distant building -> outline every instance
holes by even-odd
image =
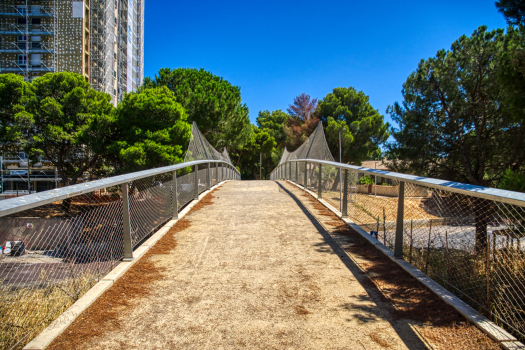
[[[2,0],[0,6],[0,73],[16,73],[24,76],[26,80],[30,81],[49,72],[71,71],[83,75],[93,88],[112,95],[114,104],[121,100],[125,92],[131,92],[142,84],[144,73],[144,0],[87,0],[83,1],[61,0]]]

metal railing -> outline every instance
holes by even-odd
[[[525,193],[521,193],[360,167],[329,161],[310,159],[296,159],[282,162],[271,174],[271,180],[288,180],[309,190],[339,211],[341,217],[348,218],[393,251],[395,256],[406,260],[476,309],[523,340],[525,335]]]
[[[113,268],[118,261],[133,259],[133,249],[168,221],[177,218],[180,210],[206,190],[226,180],[240,180],[240,174],[229,162],[218,160],[198,160],[190,162],[98,180],[1,201],[0,206],[0,241],[3,246],[3,252],[0,256],[0,304],[0,349],[20,348],[30,340],[71,305],[103,276]]]

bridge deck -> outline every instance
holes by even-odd
[[[214,204],[203,208],[188,216],[192,226],[176,234],[177,246],[170,254],[153,256],[156,265],[166,269],[163,278],[153,284],[151,294],[132,302],[130,307],[122,312],[117,329],[85,340],[82,347],[88,349],[233,349],[244,348],[271,349],[427,349],[430,341],[421,335],[422,322],[396,316],[394,307],[378,290],[366,274],[346,254],[310,213],[312,203],[307,203],[298,190],[289,185],[281,185],[268,181],[228,182],[215,193]],[[326,222],[334,219],[326,216],[318,218]]]

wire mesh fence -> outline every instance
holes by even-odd
[[[212,149],[200,138],[191,140],[189,148],[195,156],[199,154],[199,145],[215,158],[190,161],[172,166],[104,179],[7,200],[0,201],[0,240],[2,247],[0,258],[0,349],[20,349],[109,272],[130,252],[180,212],[184,207],[212,185],[227,180],[240,180],[240,174],[231,164],[226,152],[220,153]],[[193,133],[200,134],[194,125]]]
[[[293,182],[317,195],[363,229],[389,248],[473,307],[521,339],[525,339],[525,199],[518,193],[363,168],[333,162],[321,129],[313,133],[307,141],[293,153],[285,150],[279,164],[269,178],[273,180],[283,179]],[[395,247],[396,235],[401,235],[402,247]]]

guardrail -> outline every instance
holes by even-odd
[[[0,348],[9,349],[21,347],[30,340],[71,305],[121,260],[132,259],[133,249],[168,221],[176,218],[183,207],[198,197],[200,193],[225,180],[240,180],[240,174],[230,163],[220,160],[198,160],[150,170],[93,181],[6,200],[0,202],[0,241],[3,245],[3,252],[0,256],[0,305]]]
[[[338,210],[341,216],[349,219],[377,238],[393,251],[396,258],[403,258],[479,311],[522,339],[525,335],[525,194],[509,191],[361,167],[316,159],[296,159],[282,162],[271,174],[270,179],[291,181],[315,193]]]

